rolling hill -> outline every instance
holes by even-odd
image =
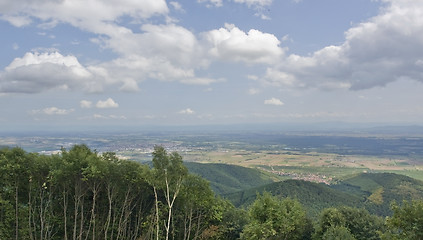
[[[252,169],[234,165],[222,164],[209,164],[186,162],[186,165],[191,173],[197,174],[209,181],[211,186],[215,193],[223,196],[232,202],[235,206],[247,208],[256,198],[257,194],[261,194],[265,191],[269,192],[273,195],[283,198],[289,197],[297,200],[302,203],[311,217],[315,217],[320,211],[327,207],[346,206],[362,208],[366,208],[370,212],[382,216],[387,216],[391,214],[390,205],[393,200],[400,203],[404,200],[423,199],[423,181],[402,175],[391,173],[362,173],[351,176],[340,181],[336,184],[328,185],[300,180],[294,180],[276,181],[272,176],[257,169]]]
[[[246,207],[255,200],[257,193],[269,192],[276,196],[283,198],[287,197],[295,199],[302,203],[312,217],[323,209],[328,207],[345,206],[365,208],[370,212],[382,216],[386,216],[391,214],[390,205],[392,201],[400,202],[407,200],[423,199],[423,182],[406,176],[390,173],[362,173],[346,179],[334,185],[327,185],[298,180],[289,180],[273,183],[263,186],[225,195],[225,197],[231,201],[237,206]]]

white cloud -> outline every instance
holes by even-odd
[[[265,78],[269,83],[299,87],[307,87],[325,89],[339,89],[347,88],[357,90],[371,88],[377,86],[384,86],[388,83],[402,79],[411,79],[423,82],[423,66],[417,63],[423,59],[423,7],[423,1],[412,1],[382,0],[388,4],[381,10],[379,15],[353,27],[346,31],[344,44],[328,46],[308,56],[291,55],[282,61],[278,67],[269,69]]]
[[[197,2],[201,3],[205,2],[207,3],[207,7],[212,7],[212,6],[216,7],[220,7],[223,6],[223,0],[197,0]]]
[[[74,112],[74,109],[60,109],[56,107],[49,107],[39,110],[32,110],[31,113],[34,114],[40,114],[40,113],[48,115],[66,115],[71,113]]]
[[[223,60],[232,61],[239,61],[249,63],[266,63],[275,64],[283,54],[284,50],[279,47],[280,42],[274,35],[267,33],[263,33],[259,30],[251,29],[247,34],[238,28],[231,24],[225,24],[225,28],[210,31],[204,34],[206,39],[212,46],[209,52],[211,55]]]
[[[128,118],[122,115],[121,116],[115,115],[106,115],[98,114],[94,114],[91,116],[87,116],[78,118],[78,120],[96,120],[100,119],[105,120],[125,120]]]
[[[195,113],[192,109],[188,108],[180,111],[178,112],[181,114],[191,115]]]
[[[140,90],[137,83],[134,79],[130,78],[127,78],[123,80],[123,84],[119,89],[120,91],[129,92],[136,92],[140,91]]]
[[[273,0],[232,0],[237,3],[242,3],[248,5],[249,7],[254,6],[270,6],[272,4]]]
[[[109,115],[107,116],[99,114],[94,114],[92,118],[97,119],[122,119],[120,120],[128,119],[124,116]]]
[[[16,27],[22,27],[28,25],[32,22],[31,20],[28,16],[20,15],[1,15],[0,18],[1,19],[8,21],[10,24]]]
[[[261,92],[260,91],[260,90],[255,88],[251,88],[248,90],[248,94],[251,95],[255,95]]]
[[[264,104],[269,105],[281,106],[285,104],[279,99],[275,98],[270,98],[272,99],[268,99],[264,101]]]
[[[112,98],[108,98],[107,100],[103,101],[99,100],[96,104],[96,107],[99,108],[115,108],[119,107],[119,104],[115,102]]]
[[[156,25],[150,24],[141,24],[141,32],[135,32],[119,23],[123,16],[128,17],[134,22],[143,23],[146,18],[159,15],[166,17],[169,11],[165,0],[141,0],[137,1],[131,0],[116,1],[78,0],[67,2],[51,0],[44,1],[38,0],[33,1],[23,0],[18,0],[10,2],[0,3],[0,14],[5,18],[12,16],[21,17],[22,22],[25,18],[36,19],[41,22],[39,26],[43,28],[51,28],[58,24],[67,23],[82,30],[90,32],[98,36],[91,39],[94,43],[99,44],[101,48],[109,49],[118,54],[116,59],[104,63],[100,63],[95,66],[88,66],[84,69],[93,74],[92,78],[81,81],[85,91],[94,92],[103,92],[106,85],[121,85],[114,89],[134,92],[139,91],[138,83],[146,79],[156,79],[162,81],[177,81],[190,84],[209,84],[216,81],[210,78],[203,78],[196,76],[195,69],[206,67],[210,61],[204,56],[206,51],[196,37],[190,30],[172,23]],[[16,92],[40,92],[57,86],[48,86],[39,83],[34,89],[29,82],[16,81],[22,86],[16,86],[14,79],[12,84],[0,84],[0,93],[12,89]],[[62,73],[61,79],[65,79],[61,85],[65,89],[73,89],[68,82],[72,82],[66,71],[55,70]],[[175,1],[168,3],[176,10],[181,8],[180,2]],[[37,69],[27,69],[28,75]],[[2,74],[1,79],[12,77]],[[95,70],[104,69],[100,74]],[[44,75],[39,78],[50,79]],[[25,90],[15,90],[19,87]],[[24,23],[29,24],[29,20]]]
[[[83,108],[91,108],[92,106],[92,102],[87,100],[81,100],[80,103],[80,107]]]
[[[37,93],[51,89],[83,89],[86,91],[90,91],[89,84],[93,85],[94,77],[90,71],[79,63],[76,57],[71,55],[65,56],[56,51],[40,53],[38,52],[28,52],[21,58],[16,58],[7,66],[3,72],[0,72],[0,92],[7,93]]]
[[[203,51],[196,37],[192,32],[185,28],[174,24],[165,24],[159,25],[145,24],[141,26],[142,33],[134,33],[128,29],[118,34],[110,34],[108,38],[97,39],[97,41],[105,47],[109,48],[123,56],[129,58],[136,56],[160,59],[163,61],[169,62],[175,66],[186,67],[194,65],[203,64],[199,58]]]
[[[257,81],[255,80],[259,80],[259,77],[255,75],[247,75],[247,79],[253,80]]]
[[[277,69],[269,68],[266,71],[265,80],[266,78],[266,83],[271,85],[274,86],[280,87],[289,86],[293,86],[297,81],[295,76],[291,74],[284,72],[278,71]]]
[[[179,11],[184,12],[184,10],[182,6],[179,2],[174,1],[170,1],[169,3],[175,10]]]
[[[226,80],[222,79],[220,79],[204,78],[196,77],[198,78],[192,78],[184,79],[180,80],[180,82],[185,84],[192,85],[210,85],[212,83],[218,82],[222,82]]]
[[[129,32],[98,41],[100,44],[120,54],[120,57],[106,63],[100,64],[99,67],[107,70],[107,77],[114,80],[122,83],[121,90],[126,91],[133,89],[137,92],[136,83],[147,79],[154,79],[162,81],[177,81],[185,83],[189,83],[210,84],[216,80],[196,77],[195,69],[207,66],[209,61],[204,56],[204,52],[203,47],[194,34],[185,28],[173,24],[165,25],[158,25],[146,24],[142,26],[142,33],[135,33]]]
[[[242,4],[246,4],[249,7],[260,7],[269,6],[272,4],[273,0],[230,0],[236,3]],[[223,6],[223,0],[197,0],[197,2],[202,3],[206,2],[208,8],[213,6],[215,7],[219,7]]]
[[[112,83],[117,81],[122,84],[119,90],[126,91],[139,91],[137,83],[146,79],[154,79],[162,81],[182,81],[182,80],[195,78],[195,74],[193,68],[184,68],[176,66],[164,58],[158,57],[153,57],[149,58],[139,55],[134,55],[126,57],[118,58],[110,62],[104,63],[99,66],[104,72],[104,74]]]
[[[2,1],[0,4],[0,11],[2,18],[8,21],[12,24],[19,27],[31,23],[31,16],[42,20],[46,22],[66,22],[78,27],[91,30],[92,31],[101,29],[103,24],[110,24],[119,18],[126,15],[136,18],[147,18],[159,14],[168,14],[168,9],[165,0],[140,0],[136,1],[132,0],[111,0],[107,1],[89,0],[73,0],[72,2],[51,0],[15,0],[13,1]]]

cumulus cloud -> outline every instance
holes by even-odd
[[[131,31],[124,31],[119,34],[110,35],[110,38],[106,38],[99,39],[99,43],[103,44],[104,47],[110,48],[123,56],[130,57],[135,56],[142,56],[152,58],[164,59],[176,66],[189,66],[201,63],[198,58],[202,51],[201,47],[196,37],[192,32],[185,28],[174,24],[163,24],[159,25],[145,24],[141,26],[142,33],[134,33]]]
[[[269,20],[270,18],[265,14],[265,10],[273,3],[273,0],[227,0],[227,2],[231,1],[232,2],[240,4],[244,4],[249,8],[256,10],[255,16],[259,17],[264,20]],[[223,5],[223,0],[197,0],[197,2],[202,3],[206,3],[207,8],[216,7],[222,7]]]
[[[80,103],[80,107],[83,108],[91,108],[92,106],[92,102],[87,100],[81,100]]]
[[[179,82],[189,85],[210,85],[211,83],[220,82],[224,82],[225,80],[226,79],[221,79],[205,78],[197,77],[195,78],[181,79],[181,81]]]
[[[153,57],[149,58],[141,55],[133,55],[131,56],[118,58],[112,61],[101,64],[99,67],[105,71],[104,73],[107,79],[112,83],[118,80],[121,85],[120,90],[128,92],[135,92],[139,91],[138,82],[148,79],[153,79],[161,81],[182,81],[182,80],[195,78],[195,73],[194,69],[190,68],[177,67],[167,60],[159,57]]]
[[[3,72],[0,72],[0,92],[7,93],[37,93],[51,89],[72,89],[81,88],[87,91],[90,91],[90,84],[92,84],[93,74],[86,68],[80,64],[76,57],[71,55],[63,56],[58,51],[41,53],[37,52],[28,52],[21,58],[16,58],[7,66]]]
[[[108,98],[108,99],[104,101],[100,100],[96,103],[96,107],[99,108],[118,108],[119,106],[119,104],[115,102],[112,98]]]
[[[178,112],[181,114],[191,115],[195,113],[192,109],[188,108],[180,111]]]
[[[423,82],[423,67],[420,63],[423,58],[423,13],[423,1],[408,1],[384,0],[387,4],[381,11],[379,15],[372,18],[351,28],[345,32],[345,40],[342,44],[329,46],[319,50],[306,57],[293,54],[284,59],[278,67],[272,67],[268,69],[265,80],[272,85],[288,85],[298,87],[308,87],[324,89],[340,89],[344,88],[356,90],[371,88],[377,86],[384,86],[389,83],[401,79],[412,79]]]
[[[223,6],[223,0],[197,0],[197,2],[201,3],[205,2],[207,5],[207,7],[212,7],[212,6],[216,7],[220,7]]]
[[[105,116],[107,115],[95,114],[90,118],[97,119],[119,119],[123,120],[128,119],[124,116],[110,115]]]
[[[272,99],[268,99],[264,101],[264,104],[269,105],[281,106],[285,104],[279,99],[275,98],[270,98]]]
[[[262,6],[260,7],[267,6],[268,6],[272,4],[273,0],[230,0],[236,3],[245,4],[249,7],[257,7]],[[215,6],[215,7],[219,7],[223,6],[223,0],[197,0],[197,2],[202,3],[206,3],[208,7]]]
[[[255,88],[251,88],[248,90],[248,94],[251,95],[255,95],[261,92],[260,91],[260,90]]]
[[[184,10],[182,6],[179,2],[174,1],[170,1],[169,3],[175,10],[179,11],[184,12]]]
[[[74,109],[60,109],[56,107],[49,107],[39,110],[32,110],[31,114],[39,114],[54,115],[66,115],[71,113],[74,112]]]
[[[113,60],[99,65],[102,69],[107,69],[107,78],[121,81],[122,85],[120,89],[124,91],[138,91],[137,87],[137,83],[146,79],[155,79],[161,81],[178,81],[184,83],[209,84],[216,81],[215,80],[198,77],[195,72],[197,68],[203,68],[210,63],[204,56],[204,48],[195,35],[190,31],[180,26],[174,24],[160,25],[145,24],[141,26],[142,33],[135,33],[129,32],[109,38],[100,40],[99,44],[111,49],[121,55]]]
[[[250,63],[265,63],[272,64],[276,63],[285,51],[279,47],[280,41],[273,35],[268,33],[264,33],[258,30],[252,29],[246,33],[235,26],[231,24],[225,24],[225,27],[205,33],[205,37],[212,46],[209,52],[211,55],[220,59],[230,61]]]
[[[101,29],[103,24],[107,24],[114,21],[120,17],[127,15],[136,18],[147,18],[159,14],[165,14],[169,11],[165,0],[141,0],[137,1],[129,0],[112,0],[108,1],[88,0],[75,0],[70,3],[65,1],[49,0],[17,0],[13,1],[2,1],[0,4],[0,12],[3,19],[8,21],[12,24],[19,27],[31,23],[31,16],[38,18],[47,22],[54,22],[56,21],[67,22],[77,27],[88,29],[92,31]]]
[[[120,115],[106,115],[98,114],[94,114],[90,116],[81,117],[77,119],[80,120],[84,120],[82,121],[89,120],[100,120],[98,119],[105,120],[126,120],[127,118],[126,116]]]
[[[127,78],[123,80],[123,85],[118,89],[125,92],[136,92],[140,91],[140,90],[137,83],[134,79],[130,78]]]
[[[207,85],[221,80],[196,75],[197,69],[204,69],[214,60],[224,60],[251,63],[269,63],[275,61],[283,52],[276,37],[253,29],[246,33],[232,25],[202,34],[201,37],[207,36],[200,39],[191,31],[170,21],[166,24],[141,24],[140,31],[136,32],[126,27],[119,21],[123,16],[127,16],[135,22],[143,23],[145,19],[158,15],[166,16],[169,11],[165,0],[152,1],[148,0],[135,1],[131,0],[124,0],[115,5],[115,1],[76,0],[69,4],[56,0],[38,1],[19,0],[0,3],[0,13],[3,19],[7,20],[16,26],[20,26],[31,23],[31,19],[37,19],[44,28],[51,28],[60,23],[66,23],[97,35],[91,41],[118,54],[116,59],[93,66],[72,65],[72,70],[69,65],[56,62],[39,63],[12,71],[6,71],[0,75],[0,92],[26,92],[36,93],[53,88],[60,87],[64,89],[83,89],[89,92],[102,92],[107,85],[118,85],[115,89],[127,92],[139,92],[138,83],[146,79],[156,79],[162,81],[178,81],[185,84],[194,84]],[[272,1],[249,0],[237,2],[250,6],[255,5],[266,5]],[[176,0],[168,3],[175,9],[181,9],[181,5]],[[28,81],[30,75],[37,71],[34,80]],[[87,73],[83,76],[77,74],[76,70]],[[20,19],[21,23],[16,20],[12,23],[11,17]],[[77,61],[75,56],[61,56],[66,58],[73,57]],[[222,2],[212,0],[216,5]],[[215,59],[209,58],[209,52]],[[57,75],[57,79],[52,78]]]
[[[165,0],[142,0],[138,1],[128,0],[118,1],[76,0],[69,4],[67,2],[51,0],[43,1],[37,1],[18,0],[10,2],[1,2],[0,14],[1,18],[8,21],[16,26],[20,26],[31,23],[31,19],[41,20],[41,25],[51,28],[60,23],[67,23],[73,26],[92,33],[99,37],[90,39],[103,48],[110,49],[119,55],[116,60],[92,66],[94,70],[105,69],[103,79],[96,79],[100,82],[86,84],[92,92],[104,91],[102,83],[121,85],[117,88],[123,91],[138,91],[137,82],[148,78],[162,80],[178,80],[195,77],[193,67],[205,64],[200,57],[202,52],[200,45],[192,32],[182,27],[171,23],[158,25],[148,24],[141,24],[141,32],[135,33],[130,29],[121,24],[122,17],[128,17],[134,22],[141,23],[148,18],[159,15],[166,17],[169,11]],[[133,60],[134,58],[138,60],[132,66],[136,64],[143,66],[138,69],[123,67],[119,62]],[[170,3],[175,9],[182,9],[178,2],[174,1]],[[33,88],[29,87],[28,91],[39,92],[43,89]],[[132,71],[126,74],[128,68]],[[67,71],[61,71],[65,76]],[[20,20],[12,20],[16,17]],[[91,70],[88,66],[86,70]]]
[[[247,4],[249,7],[254,6],[268,6],[272,4],[273,0],[233,0],[234,2],[239,3]]]

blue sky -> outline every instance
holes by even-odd
[[[423,115],[423,2],[408,0],[195,0],[174,1],[152,0],[20,0],[12,1],[0,0],[0,110],[0,130],[59,127],[171,125],[191,125],[257,123],[296,123],[341,122],[404,124],[421,124]]]

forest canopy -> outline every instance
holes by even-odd
[[[190,173],[183,163],[182,157],[176,152],[169,153],[161,146],[155,146],[151,165],[120,159],[112,152],[99,153],[90,149],[85,145],[76,145],[68,150],[63,148],[60,154],[52,155],[43,155],[27,152],[20,148],[0,148],[0,239],[81,239],[240,239],[337,239],[336,236],[346,236],[350,239],[393,239],[405,236],[409,239],[419,239],[422,235],[421,209],[423,204],[419,201],[407,202],[392,205],[394,214],[385,220],[362,209],[341,207],[325,209],[321,212],[318,220],[312,221],[298,199],[281,198],[273,196],[269,193],[258,194],[256,199],[248,208],[235,208],[232,203],[215,194],[211,189],[207,180]]]

